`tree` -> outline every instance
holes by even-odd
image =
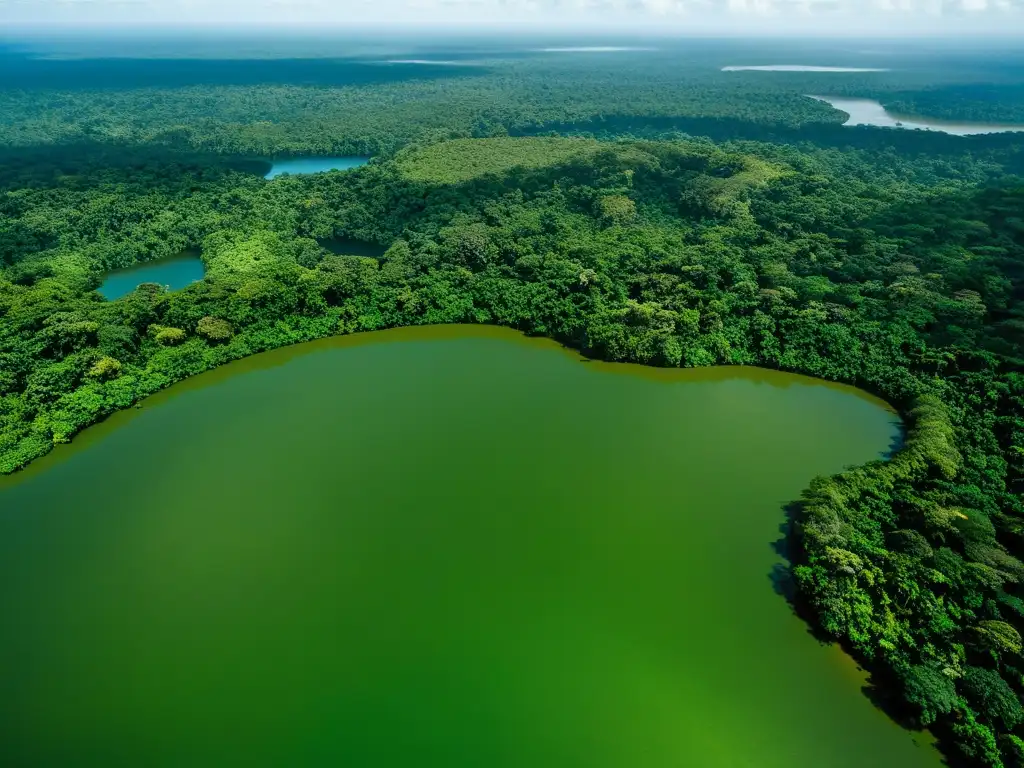
[[[891,548],[904,553],[917,559],[925,559],[931,557],[933,553],[932,547],[924,536],[916,530],[904,530],[892,531],[888,538]]]
[[[186,336],[185,331],[179,328],[171,327],[160,327],[156,332],[154,337],[158,344],[166,346],[175,346],[185,340]]]
[[[980,716],[991,725],[1009,732],[1024,720],[1024,710],[1018,697],[1001,676],[993,670],[980,667],[968,667],[965,672],[962,685],[966,699]]]
[[[931,666],[915,665],[906,669],[901,676],[906,701],[918,708],[921,725],[927,726],[934,722],[939,715],[948,714],[956,703],[956,690],[954,682],[949,676]]]
[[[1024,740],[1013,734],[1002,734],[999,739],[999,744],[1004,760],[1009,768],[1024,768]]]
[[[234,332],[230,323],[225,320],[209,316],[205,316],[198,321],[196,328],[197,333],[211,341],[218,342],[225,341],[231,338]]]
[[[636,217],[636,203],[631,199],[623,195],[608,195],[600,198],[599,203],[600,214],[607,221],[616,225],[623,225],[632,222]]]
[[[961,718],[953,724],[952,731],[961,752],[967,757],[975,761],[977,765],[985,766],[989,768],[1003,768],[1003,764],[994,733],[989,727],[977,721],[971,709],[964,705],[960,710]]]
[[[121,374],[122,364],[117,360],[108,356],[99,359],[89,370],[87,375],[92,378],[103,380],[107,380],[115,378]]]
[[[1011,625],[1005,622],[996,620],[986,620],[978,623],[973,629],[973,640],[977,647],[990,653],[997,658],[1003,655],[1016,655],[1022,652],[1022,639],[1020,633]]]

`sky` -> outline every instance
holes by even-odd
[[[905,36],[916,35],[1024,35],[1024,0],[0,0],[0,29],[42,26],[80,29],[97,27],[162,25],[215,27],[264,26],[275,28],[315,28],[390,25],[467,28],[477,26],[547,31],[566,29],[677,34],[808,34]]]

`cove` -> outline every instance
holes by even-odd
[[[863,675],[836,647],[819,645],[772,586],[783,509],[813,477],[881,456],[899,435],[895,414],[882,403],[848,387],[748,367],[680,371],[586,362],[553,344],[496,328],[452,326],[400,330],[330,339],[258,355],[188,380],[99,425],[0,484],[0,601],[6,622],[0,637],[0,742],[8,767],[349,765],[377,767],[788,768],[938,768],[931,745],[894,725],[862,695]]]
[[[369,157],[348,156],[344,157],[314,157],[273,160],[271,168],[263,178],[270,180],[285,174],[296,175],[313,174],[336,170],[347,170],[364,165],[369,162]]]
[[[148,262],[142,262],[126,268],[115,270],[107,274],[97,291],[108,300],[118,299],[130,293],[143,283],[150,282],[159,284],[170,290],[178,290],[202,279],[205,273],[204,265],[197,250],[183,251],[173,256]]]
[[[916,117],[908,118],[888,112],[880,102],[871,99],[824,96],[808,96],[814,99],[828,103],[834,108],[847,113],[849,117],[844,126],[864,125],[910,129],[932,130],[955,135],[972,135],[1024,131],[1024,125],[976,123]]]

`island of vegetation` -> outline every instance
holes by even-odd
[[[939,118],[1020,119],[1008,100],[973,101],[967,84],[945,85],[946,99],[897,73],[793,74],[798,81],[765,89],[762,72],[719,73],[720,60],[700,71],[733,80],[727,91],[709,74],[681,74],[666,91],[665,71],[618,58],[614,64],[522,64],[504,76],[451,66],[445,76],[341,86],[338,91],[266,85],[257,117],[245,85],[126,87],[98,96],[77,84],[55,91],[47,68],[0,95],[0,208],[0,472],[15,472],[94,422],[188,376],[257,352],[326,336],[418,324],[484,322],[549,336],[592,357],[662,366],[759,365],[857,385],[896,405],[908,424],[904,443],[891,458],[815,480],[795,507],[793,570],[798,605],[822,632],[843,642],[902,703],[901,709],[976,766],[1024,765],[1024,585],[1024,401],[1024,178],[1021,134],[968,137],[840,127],[845,116],[800,94],[820,90],[821,77],[846,77],[832,92],[881,99],[906,114],[928,107]],[[108,271],[199,248],[206,276],[179,291],[148,283],[110,302],[96,291]],[[255,156],[373,154],[359,169],[265,180]],[[329,252],[326,240],[364,242],[384,250],[380,258]],[[997,81],[990,92],[1012,91],[1012,83]]]

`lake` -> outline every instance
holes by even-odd
[[[108,300],[118,299],[132,292],[140,285],[147,282],[157,283],[171,290],[178,290],[202,279],[206,271],[198,251],[190,250],[165,258],[139,263],[129,267],[112,271],[106,275],[97,291]]]
[[[1024,131],[1024,125],[1013,125],[986,123],[976,123],[917,117],[909,118],[888,112],[880,102],[871,99],[824,96],[808,96],[814,99],[828,103],[835,108],[848,114],[850,118],[843,124],[849,126],[864,125],[910,129],[932,130],[955,135],[969,135]]]
[[[772,578],[784,506],[814,477],[881,456],[899,435],[896,417],[884,404],[851,388],[754,368],[667,370],[587,362],[553,344],[496,328],[451,326],[400,330],[326,340],[258,355],[189,380],[88,431],[0,485],[0,601],[6,620],[0,640],[0,735],[6,766],[42,768],[330,765],[459,768],[679,768],[795,768],[939,768],[928,740],[898,728],[861,693],[864,676],[837,647],[820,645],[777,593]]]
[[[382,63],[394,64],[429,65],[444,66],[478,66],[481,62],[466,60],[451,60],[429,59],[387,59]]]
[[[764,71],[787,72],[814,72],[855,73],[886,72],[891,70],[882,68],[839,67],[829,66],[793,65],[756,65],[754,66],[725,66],[720,69],[724,72],[735,71]]]
[[[364,165],[369,162],[370,157],[348,156],[346,157],[313,157],[273,160],[271,169],[267,172],[264,178],[270,180],[285,174],[297,175],[318,173],[335,170],[347,170]]]
[[[658,49],[650,47],[624,46],[568,46],[566,47],[549,47],[537,49],[532,49],[537,52],[552,53],[607,53],[630,52],[652,52]]]

